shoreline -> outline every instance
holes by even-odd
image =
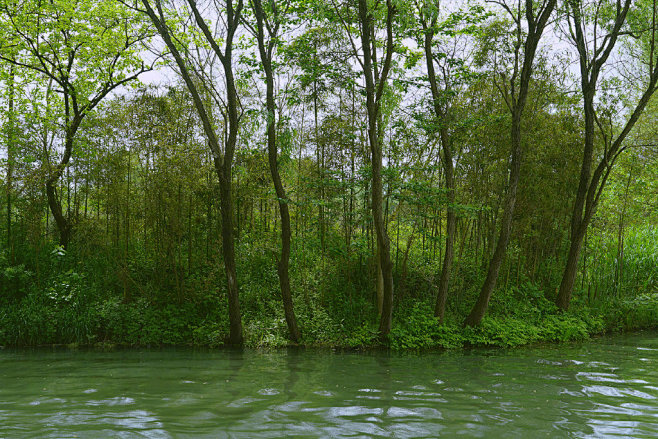
[[[377,352],[396,353],[452,353],[482,350],[499,351],[566,345],[585,342],[605,338],[638,334],[645,332],[658,331],[658,321],[654,324],[627,329],[605,329],[600,332],[591,333],[588,337],[570,339],[561,341],[557,340],[545,340],[507,346],[483,343],[479,344],[465,344],[461,346],[449,347],[438,346],[419,348],[395,348],[385,344],[375,344],[359,346],[353,346],[337,344],[317,343],[278,345],[263,345],[255,346],[248,343],[241,346],[201,344],[188,343],[178,344],[131,344],[107,342],[101,342],[85,344],[79,343],[55,343],[24,345],[0,345],[0,351],[46,350],[61,351],[73,351],[114,352],[138,350],[152,351],[163,350],[186,350],[214,352],[238,352],[251,351],[260,352],[303,351],[309,350],[321,352],[344,353],[372,353]]]

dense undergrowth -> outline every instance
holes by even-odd
[[[292,261],[296,311],[303,336],[302,345],[362,348],[384,345],[396,349],[460,348],[470,346],[510,347],[537,343],[582,340],[596,334],[658,327],[658,268],[648,259],[657,257],[653,247],[649,248],[649,257],[640,258],[634,251],[647,252],[647,243],[636,237],[644,245],[627,248],[627,270],[633,269],[634,260],[641,265],[636,274],[618,277],[618,284],[610,283],[600,287],[595,298],[584,282],[574,298],[572,309],[565,313],[558,311],[552,301],[554,292],[540,284],[553,285],[556,279],[530,280],[521,275],[516,283],[503,279],[491,302],[488,314],[480,326],[463,328],[461,324],[478,291],[483,270],[466,259],[457,265],[445,323],[440,325],[433,316],[434,278],[439,271],[436,262],[415,254],[410,260],[407,273],[396,277],[397,294],[392,333],[383,343],[377,336],[377,319],[371,282],[372,270],[366,257],[329,255],[325,262],[316,254]],[[55,247],[43,252],[36,264],[10,264],[5,253],[0,260],[0,345],[25,346],[53,344],[155,346],[174,345],[222,346],[227,335],[228,321],[220,264],[211,264],[185,276],[183,288],[161,279],[152,265],[135,250],[121,267],[111,266],[98,256],[81,258]],[[246,256],[240,260],[242,309],[246,345],[253,347],[282,347],[288,345],[286,325],[278,296],[278,282],[271,258],[265,251],[242,251]],[[607,257],[603,253],[596,270],[602,270]]]

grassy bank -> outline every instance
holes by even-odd
[[[153,262],[138,248],[117,257],[111,247],[90,253],[53,247],[37,253],[25,252],[24,263],[10,263],[6,253],[0,253],[0,346],[29,346],[55,344],[150,346],[181,345],[221,347],[228,334],[228,317],[221,260],[212,260],[180,276]],[[537,343],[582,340],[594,335],[658,327],[658,249],[653,228],[646,233],[628,237],[623,276],[604,276],[615,272],[617,247],[603,243],[597,247],[597,258],[575,292],[570,310],[563,314],[554,306],[555,285],[559,283],[559,262],[538,266],[532,279],[525,274],[523,260],[509,257],[483,323],[476,328],[463,328],[461,324],[478,295],[484,274],[481,262],[466,252],[455,267],[445,323],[441,326],[432,315],[440,259],[411,251],[406,265],[401,264],[395,273],[394,327],[384,344],[393,349],[456,349],[469,346],[510,347]],[[368,249],[350,254],[328,254],[323,261],[317,248],[304,251],[298,249],[290,267],[296,315],[302,332],[302,345],[364,348],[379,345],[373,281],[374,270]],[[271,254],[244,240],[239,254],[240,296],[246,346],[255,347],[287,347],[287,329],[279,296],[278,280]]]
[[[68,297],[54,297],[46,294],[38,298],[29,295],[19,302],[5,305],[0,310],[0,346],[29,346],[54,344],[151,346],[184,345],[217,347],[223,345],[226,334],[227,320],[221,303],[185,304],[160,306],[143,300],[125,303],[116,299],[100,301],[81,302]],[[455,314],[450,315],[445,324],[440,325],[434,317],[430,303],[409,299],[399,303],[393,329],[385,345],[395,350],[416,349],[457,349],[470,346],[508,347],[548,342],[570,342],[605,333],[616,333],[658,327],[658,294],[640,295],[633,299],[620,300],[596,307],[578,306],[566,313],[559,313],[549,300],[516,290],[494,300],[494,311],[476,328],[463,328]],[[374,318],[352,326],[330,318],[326,309],[299,306],[299,317],[303,335],[303,345],[365,348],[379,345]],[[268,316],[248,315],[244,318],[246,345],[250,347],[287,347],[286,326],[283,317],[275,314]]]

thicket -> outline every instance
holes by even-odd
[[[438,2],[292,1],[215,2],[223,18],[208,29],[195,2],[34,1],[0,2],[0,107],[3,180],[0,185],[0,345],[79,344],[164,345],[187,344],[218,346],[244,339],[248,346],[283,346],[294,343],[291,319],[300,326],[300,344],[359,348],[383,344],[396,349],[455,348],[467,346],[507,346],[582,339],[600,333],[653,327],[658,324],[658,161],[656,147],[658,68],[655,4],[625,2],[618,9],[603,1],[569,2],[557,13],[555,1],[521,2],[509,9],[464,3],[445,10]],[[543,26],[551,26],[550,35],[575,48],[563,56],[541,41]],[[585,70],[606,67],[585,81],[563,65],[580,57]],[[148,86],[134,80],[153,68],[171,81]],[[603,25],[590,14],[599,5],[612,22]],[[600,48],[597,62],[587,59],[584,43]],[[392,291],[392,325],[385,319]],[[485,279],[494,272],[494,293]],[[287,281],[293,300],[286,304]]]
[[[14,259],[23,251],[29,251],[30,264],[10,264],[5,251],[1,259],[0,283],[3,293],[0,300],[0,345],[32,345],[55,344],[153,346],[178,345],[222,346],[227,336],[228,321],[221,275],[214,263],[201,264],[178,280],[183,286],[181,291],[176,288],[176,275],[163,273],[144,255],[144,249],[135,249],[118,265],[113,247],[94,246],[94,254],[79,258],[74,247],[67,251],[52,243],[44,246],[36,256],[27,245],[14,247]],[[480,326],[463,328],[461,322],[477,293],[483,270],[480,262],[465,254],[459,259],[454,288],[448,302],[446,321],[441,325],[433,315],[435,283],[440,264],[420,251],[411,251],[403,274],[399,266],[395,273],[396,286],[404,285],[396,297],[393,329],[385,344],[395,349],[459,348],[466,346],[492,346],[507,347],[544,342],[561,342],[585,339],[596,334],[658,327],[658,229],[631,230],[626,236],[624,268],[619,278],[599,275],[618,271],[617,243],[612,240],[598,240],[587,250],[598,256],[585,276],[592,279],[577,289],[574,307],[566,313],[558,311],[553,300],[554,291],[543,289],[529,278],[520,265],[507,267],[507,278],[492,300],[489,313]],[[348,260],[339,252],[328,251],[323,263],[317,242],[294,252],[291,275],[297,314],[305,345],[363,348],[379,345],[375,291],[370,287],[373,270],[370,250],[355,251]],[[288,345],[287,330],[277,291],[277,280],[271,254],[257,241],[240,243],[239,270],[243,277],[241,296],[247,347],[278,347]]]

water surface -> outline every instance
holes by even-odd
[[[108,352],[57,350],[0,350],[0,438],[46,437],[55,438],[87,437],[92,438],[192,438],[369,437],[513,437],[658,437],[658,333],[644,333],[628,336],[604,338],[580,344],[499,350],[411,354],[377,353],[335,353],[330,351],[308,350],[264,352],[256,351],[131,350]]]

